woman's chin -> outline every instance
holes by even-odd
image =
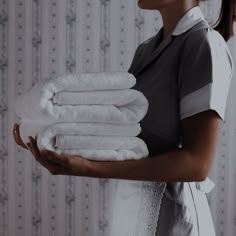
[[[140,3],[139,5],[138,3],[138,7],[141,9],[148,9],[146,5],[145,7],[145,4]]]
[[[155,9],[153,8],[149,5],[148,7],[148,4],[143,1],[145,0],[139,0],[138,3],[138,7],[141,9],[145,9],[149,10],[148,9],[150,10]]]

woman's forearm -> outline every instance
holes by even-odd
[[[150,157],[137,160],[115,161],[89,161],[88,166],[87,172],[87,176],[91,177],[120,179],[139,180],[166,182],[176,182],[181,181],[185,182],[196,181],[201,181],[205,179],[205,172],[201,169],[200,164],[197,160],[197,158],[193,158],[190,153],[181,149],[163,153],[157,156]]]

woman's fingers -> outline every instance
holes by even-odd
[[[42,150],[39,155],[37,154],[36,154],[35,150],[32,146],[30,142],[28,142],[27,145],[29,149],[35,158],[36,160],[37,161],[43,166],[51,172],[51,170],[58,169],[56,168],[60,167],[59,165],[54,162],[52,162],[47,159],[46,159],[44,155],[45,155],[46,150]]]
[[[15,123],[13,130],[13,136],[16,143],[26,149],[28,149],[26,145],[24,143],[20,135],[19,124]]]
[[[70,167],[72,167],[70,163],[69,156],[64,154],[59,154],[53,151],[44,149],[40,151],[37,144],[36,138],[34,139],[33,137],[29,136],[29,141],[27,144],[28,149],[30,150],[37,161],[48,170],[51,174],[56,175],[60,174],[63,175],[68,175],[72,174],[71,170],[72,168]]]
[[[39,157],[40,157],[40,151],[37,145],[37,143],[35,139],[30,136],[29,137],[30,145],[35,154]]]
[[[19,145],[20,145],[19,141],[17,137],[17,124],[14,124],[13,131],[13,135],[15,142]]]
[[[23,141],[20,135],[20,127],[19,129],[20,125],[18,123],[16,127],[17,127],[17,135],[19,139],[20,143],[21,144],[23,148],[27,149],[27,147]]]
[[[28,148],[35,158],[37,161],[39,159],[39,155],[36,154],[35,151],[31,145],[29,141],[27,144],[27,146]]]
[[[35,155],[41,159],[47,160],[51,163],[62,165],[64,165],[68,163],[68,162],[67,158],[63,155],[58,154],[55,152],[49,150],[43,149],[45,150],[40,151],[37,145],[37,142],[33,137],[29,136],[30,144],[31,149]]]

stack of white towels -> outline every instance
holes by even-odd
[[[136,160],[147,157],[149,154],[148,149],[144,141],[136,136],[141,132],[140,122],[146,114],[148,109],[148,101],[142,93],[134,89],[130,89],[136,84],[136,78],[131,74],[127,72],[104,72],[100,73],[89,73],[60,75],[53,78],[47,78],[34,84],[34,86],[18,97],[14,107],[17,114],[21,119],[20,124],[20,133],[24,143],[28,142],[28,136],[37,137],[37,144],[40,149],[46,149],[61,153],[72,155],[78,155],[91,160],[106,161]],[[164,185],[156,186],[156,183],[147,183],[141,181],[123,180],[119,180],[116,190],[110,206],[112,216],[109,220],[109,236],[119,236],[123,235],[132,236],[134,235],[151,236],[155,234],[149,228],[155,228],[158,214],[158,199],[156,187],[158,187],[161,196],[164,190]]]
[[[17,99],[15,108],[17,115],[21,118],[20,125],[20,130],[21,136],[24,142],[28,142],[28,136],[37,137],[38,148],[51,150],[60,153],[79,155],[92,160],[117,160],[138,159],[149,156],[148,150],[146,145],[142,139],[135,137],[142,131],[139,122],[146,114],[148,109],[148,102],[144,95],[140,92],[131,88],[136,82],[136,78],[131,74],[127,72],[99,72],[91,73],[60,75],[56,77],[39,81],[31,88],[23,94]]]

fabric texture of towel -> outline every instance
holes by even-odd
[[[48,121],[52,120],[60,122],[95,122],[115,124],[132,124],[137,123],[144,117],[147,112],[148,106],[148,102],[145,96],[140,92],[136,90],[128,89],[136,83],[136,79],[132,74],[126,73],[113,73],[103,72],[105,73],[83,74],[72,74],[65,76],[60,76],[54,79],[45,80],[37,82],[32,88],[20,96],[19,97],[16,102],[15,109],[17,115],[24,119]],[[56,101],[58,104],[53,104],[53,99],[63,100],[63,95],[65,95],[65,102],[70,104],[64,106]],[[78,99],[75,98],[75,93],[69,93],[77,91]],[[59,92],[63,92],[61,96]],[[76,100],[76,104],[72,100]]]
[[[89,122],[91,123],[83,122],[60,122],[48,121],[21,119],[20,124],[20,131],[21,137],[24,143],[28,142],[28,136],[34,137],[38,136],[39,145],[45,143],[52,143],[51,139],[56,137],[58,135],[80,135],[113,136],[122,136],[133,137],[138,135],[141,131],[141,127],[139,123],[135,124],[128,125],[106,124]],[[42,139],[44,141],[39,141]],[[41,138],[40,140],[39,135]]]

